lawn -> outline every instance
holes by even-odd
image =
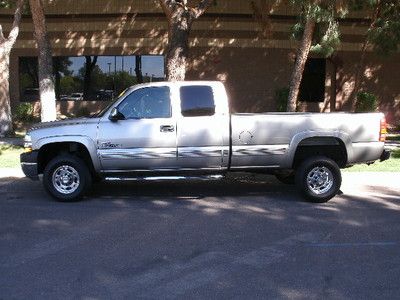
[[[25,150],[21,147],[9,145],[0,145],[0,168],[18,168],[20,165],[20,154]]]

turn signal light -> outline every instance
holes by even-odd
[[[387,130],[387,125],[385,117],[383,117],[380,121],[380,128],[379,141],[381,142],[385,142],[386,138]]]

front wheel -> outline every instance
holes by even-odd
[[[92,181],[90,173],[84,161],[78,157],[71,155],[59,155],[51,160],[47,165],[43,173],[43,185],[48,193],[59,201],[68,202],[77,201],[82,198],[91,185]]]
[[[326,157],[315,157],[305,160],[296,171],[296,185],[305,198],[313,202],[320,203],[325,202],[331,199],[339,192],[342,179],[340,169],[335,161]]]

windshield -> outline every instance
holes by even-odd
[[[105,113],[109,110],[110,107],[120,99],[126,95],[129,90],[130,92],[130,88],[127,88],[121,93],[120,94],[118,97],[113,100],[111,100],[109,104],[99,112],[92,115],[93,118],[98,117],[98,118],[103,117]]]

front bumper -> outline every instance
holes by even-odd
[[[26,177],[30,178],[34,180],[38,180],[38,165],[37,161],[38,155],[38,151],[31,151],[33,152],[22,153],[20,156],[21,168]]]

